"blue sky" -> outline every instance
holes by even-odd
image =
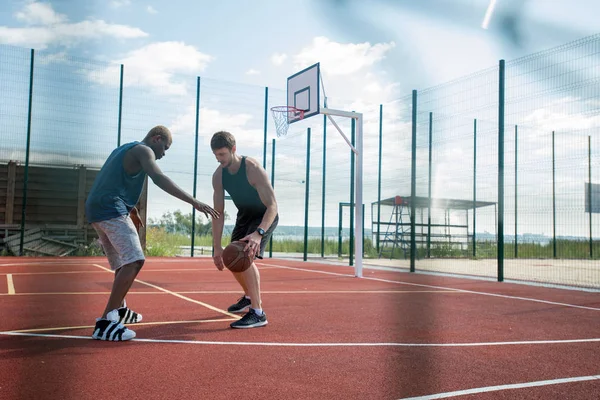
[[[318,58],[322,63],[326,79],[342,70],[357,78],[355,88],[345,85],[336,92],[343,98],[364,95],[360,82],[380,85],[381,89],[372,96],[384,102],[399,92],[384,92],[393,83],[403,93],[432,86],[496,64],[499,58],[510,59],[564,43],[597,32],[600,4],[593,0],[528,0],[523,2],[519,27],[524,38],[523,47],[511,46],[499,33],[497,24],[503,12],[517,9],[520,0],[498,0],[488,31],[480,27],[489,0],[373,0],[368,2],[355,0],[330,0],[197,1],[92,0],[88,1],[59,0],[44,2],[5,0],[0,10],[0,42],[56,52],[63,51],[105,61],[123,61],[142,55],[171,54],[185,65],[173,68],[165,59],[152,59],[158,68],[236,82],[283,88],[286,77]]]
[[[61,87],[66,93],[50,107],[35,107],[34,117],[51,124],[53,111],[65,116],[79,96],[109,100],[94,103],[92,119],[87,113],[69,118],[71,133],[54,126],[55,133],[63,135],[78,151],[98,151],[97,164],[114,145],[112,136],[91,144],[75,139],[82,127],[87,135],[95,135],[94,126],[112,131],[116,130],[115,114],[119,64],[125,64],[126,82],[124,140],[139,139],[152,123],[169,125],[178,139],[161,165],[185,188],[190,191],[191,173],[177,173],[194,162],[188,151],[193,144],[195,109],[195,75],[204,78],[201,117],[200,199],[210,201],[210,176],[216,165],[207,147],[211,132],[227,128],[236,134],[244,154],[262,158],[263,88],[269,86],[273,105],[282,99],[287,77],[311,64],[320,62],[328,96],[341,101],[329,107],[359,109],[367,113],[365,131],[377,135],[377,105],[392,102],[385,110],[405,112],[394,108],[393,101],[409,94],[412,89],[424,89],[497,65],[500,58],[510,60],[600,32],[600,3],[596,0],[497,0],[488,30],[480,27],[490,0],[282,0],[242,1],[124,0],[52,1],[4,0],[0,8],[0,43],[42,51],[41,76],[59,76],[65,82],[73,76],[64,74],[63,57],[98,61],[98,67],[85,66],[73,71],[79,78]],[[291,199],[284,203],[281,224],[302,223],[304,164],[302,153],[305,139],[299,136],[278,142],[278,153],[288,161],[288,170],[278,166],[279,192]],[[329,151],[328,178],[345,183],[338,196],[332,194],[327,226],[337,224],[337,201],[348,201],[349,158],[346,145],[339,137],[331,136],[331,143],[344,154]],[[159,217],[163,211],[186,207],[151,185],[152,217]],[[395,160],[408,157],[409,143],[402,138],[386,143],[384,170],[392,168]],[[319,169],[311,180],[311,226],[320,224]],[[452,143],[445,158],[437,164],[438,182],[445,182],[454,175]],[[396,195],[399,182],[407,183],[403,172],[391,171],[384,180],[384,197]],[[541,124],[550,119],[549,108],[528,110],[523,119]],[[519,37],[518,44],[501,29],[505,16],[515,16]],[[385,130],[407,133],[406,119],[386,122]],[[372,202],[376,182],[369,178],[365,183],[365,204]],[[57,88],[45,87],[34,101],[44,105]],[[468,198],[468,190],[456,192],[441,186],[439,192],[447,197]],[[365,177],[374,177],[376,163],[366,165]],[[376,155],[376,142],[367,140],[367,154]],[[493,230],[494,216],[488,215],[488,230]],[[89,92],[73,93],[78,88],[89,88]],[[531,230],[548,232],[548,228],[536,229],[534,221]],[[585,142],[577,150],[584,155]],[[27,84],[26,74],[19,87]],[[340,122],[347,133],[350,126]],[[23,106],[17,114],[23,119]]]

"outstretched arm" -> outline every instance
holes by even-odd
[[[213,217],[217,215],[214,209],[207,205],[198,201],[180,188],[167,176],[163,173],[157,164],[154,152],[146,146],[137,146],[132,150],[133,154],[141,165],[143,169],[157,186],[169,194],[192,205],[198,210],[204,213],[208,219],[209,215]]]
[[[222,169],[218,168],[213,175],[212,181],[214,192],[213,196],[214,208],[218,214],[218,217],[213,217],[212,222],[213,246],[213,260],[218,269],[222,270],[224,266],[222,260],[222,245],[221,243],[224,224],[224,189],[222,185]]]

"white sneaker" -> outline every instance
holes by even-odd
[[[97,340],[112,341],[124,341],[132,339],[136,337],[136,333],[118,322],[113,320],[116,315],[112,314],[118,310],[113,310],[107,315],[107,319],[97,318],[92,338]]]

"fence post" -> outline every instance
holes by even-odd
[[[198,155],[199,127],[200,94],[201,78],[197,76],[196,110],[195,121],[195,136],[194,159],[193,186],[193,197],[196,198],[197,192],[197,177]],[[190,256],[194,258],[195,239],[196,209],[192,206],[192,220],[191,243],[191,251]]]
[[[263,127],[264,133],[263,154],[263,168],[266,169],[267,146],[268,114],[268,87],[265,87],[265,93],[264,114],[264,129]]]
[[[412,134],[411,157],[411,188],[410,221],[411,230],[410,235],[411,244],[410,247],[410,272],[415,272],[416,246],[415,218],[416,216],[416,153],[417,127],[417,90],[412,90]]]
[[[589,247],[590,259],[594,258],[593,257],[593,248],[592,227],[592,178],[591,169],[592,171],[591,164],[591,136],[588,136],[588,192],[589,214]]]
[[[349,249],[349,266],[354,266],[354,242],[356,239],[354,236],[354,214],[355,200],[354,196],[355,186],[354,184],[355,180],[355,155],[352,151],[350,152],[351,158],[351,166],[350,189],[350,226]],[[352,146],[355,146],[355,132],[356,120],[352,117],[351,124],[351,140]]]
[[[473,240],[473,248],[472,253],[474,259],[476,256],[476,216],[477,212],[476,201],[476,181],[477,173],[476,175],[477,165],[477,119],[474,119],[474,123],[473,127],[474,133],[473,158]]]
[[[427,245],[426,243],[427,251],[427,258],[430,258],[431,244],[431,201],[432,183],[431,179],[432,175],[432,111],[429,114],[429,129],[428,152],[428,214],[428,222]]]
[[[275,169],[275,154],[276,140],[272,138],[272,152],[271,173],[271,184],[274,190]],[[269,257],[272,258],[272,257],[273,235],[271,235],[269,242]]]
[[[307,262],[308,242],[308,223],[309,201],[309,189],[310,167],[310,150],[311,132],[311,128],[307,128],[307,155],[306,153],[307,160],[306,167],[305,190],[305,207],[304,230],[304,249],[303,260]]]
[[[380,104],[379,121],[379,149],[378,172],[378,192],[377,215],[377,227],[376,246],[376,250],[379,255],[380,249],[380,233],[381,225],[380,227],[381,217],[381,191],[382,169],[382,128],[383,110],[383,106],[384,105]]]
[[[26,155],[24,171],[23,199],[21,220],[20,235],[19,254],[21,257],[24,253],[23,249],[24,247],[24,235],[25,227],[28,184],[29,160],[31,136],[32,112],[33,87],[35,50],[31,49],[30,70],[29,96],[28,109],[27,135],[26,142]]]
[[[518,127],[519,126],[515,125],[515,186],[514,184],[515,190],[515,211],[514,209],[515,217],[514,226],[515,231],[514,247],[514,259],[518,258],[518,198],[518,140]]]
[[[504,279],[504,141],[505,95],[505,60],[500,60],[499,65],[499,80],[498,135],[498,223],[497,256],[497,280],[501,283]]]
[[[118,148],[121,144],[121,138],[122,116],[122,106],[123,94],[124,72],[124,66],[122,63],[120,66],[120,84],[119,93],[118,126],[118,130],[117,146]]]
[[[555,186],[555,131],[552,131],[552,194],[553,230],[553,258],[557,258],[556,230],[556,209]]]
[[[343,215],[342,204],[340,201],[339,205],[338,214],[338,258],[342,258],[342,244],[343,246],[342,237],[342,231],[343,233],[342,223]]]

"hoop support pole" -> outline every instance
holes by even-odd
[[[355,239],[355,277],[363,277],[363,243],[364,239],[363,230],[363,161],[363,117],[362,113],[350,112],[326,108],[321,108],[320,113],[327,115],[329,119],[349,145],[352,150],[356,155],[356,162],[355,187],[356,193],[354,209],[355,213],[355,231],[354,235]],[[356,119],[356,149],[350,142],[336,123],[331,116],[339,116]]]
[[[346,117],[359,120],[358,119],[362,117],[362,114],[357,113],[353,112],[349,112],[325,108],[320,108],[320,112],[328,117],[330,121],[338,131],[343,138],[350,147],[353,152],[358,155],[358,151],[351,143],[332,117],[332,115]]]

